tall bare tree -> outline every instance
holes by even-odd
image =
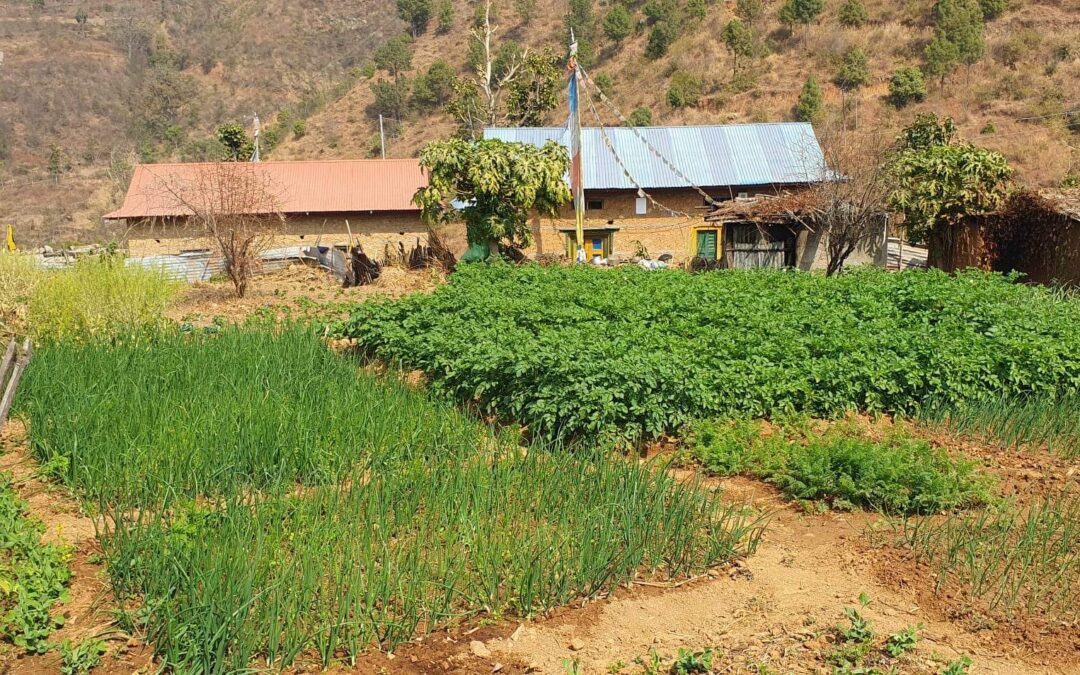
[[[848,258],[858,249],[884,245],[888,197],[891,190],[888,168],[888,158],[892,145],[891,140],[874,131],[859,132],[840,127],[825,130],[819,135],[823,152],[821,164],[814,170],[820,180],[811,189],[811,201],[813,205],[813,225],[821,231],[829,258],[826,273],[830,276],[840,272]]]
[[[499,120],[499,97],[506,84],[514,80],[528,57],[529,52],[527,48],[516,55],[503,65],[499,73],[495,72],[496,51],[493,46],[493,39],[498,27],[491,21],[492,0],[484,0],[483,22],[472,31],[472,37],[479,44],[482,51],[482,58],[477,67],[477,84],[483,95],[487,125],[496,125]]]
[[[213,244],[224,260],[225,270],[239,297],[245,296],[252,278],[260,268],[263,254],[271,245],[275,234],[285,221],[280,209],[279,191],[258,163],[227,162],[197,165],[189,175],[166,182],[164,188],[180,209],[189,213],[189,222],[203,233]]]

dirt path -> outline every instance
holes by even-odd
[[[877,558],[863,532],[874,518],[861,514],[801,515],[784,506],[777,514],[757,554],[725,574],[664,593],[635,591],[586,611],[567,614],[558,619],[525,624],[514,636],[491,641],[488,645],[495,655],[529,663],[534,672],[560,674],[567,672],[565,664],[577,659],[582,673],[607,673],[613,663],[629,664],[624,672],[642,672],[633,659],[647,656],[653,648],[663,657],[673,658],[680,648],[699,650],[716,646],[723,655],[716,665],[720,672],[833,672],[823,659],[829,648],[830,628],[842,622],[844,607],[859,607],[859,595],[865,593],[873,602],[860,612],[871,620],[880,635],[891,634],[909,625],[924,624],[917,647],[904,661],[903,672],[939,672],[946,663],[967,654],[974,662],[971,673],[1080,673],[1079,654],[1043,656],[1022,644],[1009,644],[990,631],[972,632],[917,604],[913,593],[881,580],[880,565],[893,563]],[[750,482],[733,479],[728,490],[754,492]]]
[[[17,493],[27,502],[29,513],[47,526],[42,541],[71,546],[71,567],[73,576],[69,585],[70,600],[56,607],[56,611],[64,616],[64,625],[51,636],[51,641],[59,643],[69,639],[75,645],[89,639],[106,639],[109,649],[96,673],[131,673],[147,667],[151,660],[151,650],[118,630],[111,612],[114,608],[102,565],[98,562],[100,551],[95,537],[96,531],[93,519],[82,513],[76,501],[59,487],[44,481],[38,476],[39,466],[29,453],[22,424],[13,420],[0,430],[0,472],[11,472]],[[16,658],[0,656],[0,673],[15,675],[60,672],[61,657],[55,650],[42,656]]]

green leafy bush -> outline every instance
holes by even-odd
[[[1080,301],[1045,288],[1019,284],[1005,276],[974,272],[949,275],[938,271],[890,272],[863,268],[829,278],[797,271],[733,270],[695,275],[679,271],[656,273],[635,268],[543,267],[498,265],[464,266],[433,294],[362,305],[335,332],[354,339],[368,355],[425,371],[437,391],[478,405],[482,411],[525,423],[534,434],[562,437],[613,431],[631,439],[671,432],[697,417],[776,416],[795,411],[828,418],[852,410],[913,414],[926,399],[952,403],[1037,393],[1055,398],[1080,388]]]
[[[107,652],[107,645],[102,639],[92,639],[76,644],[70,640],[66,640],[60,644],[61,666],[61,675],[87,675],[101,663],[102,656]]]
[[[134,266],[127,266],[121,257],[82,258],[71,268],[46,273],[34,287],[29,301],[28,322],[34,340],[87,339],[127,337],[153,332],[164,323],[163,313],[167,304],[180,290],[182,284],[168,279],[158,272]]]
[[[802,429],[779,427],[764,434],[764,423],[757,421],[724,422],[706,421],[693,424],[688,442],[693,455],[709,469],[722,474],[746,473],[768,479],[793,499],[823,501],[840,508],[855,506],[875,508],[892,513],[927,513],[979,503],[987,497],[986,483],[975,474],[973,462],[952,461],[944,452],[899,430],[893,431],[882,440],[875,440],[853,422],[834,425],[824,432],[813,431],[804,424]]]
[[[924,99],[927,93],[926,84],[921,70],[916,67],[902,67],[893,71],[889,83],[889,101],[895,106],[899,108]]]
[[[672,77],[667,94],[667,101],[671,106],[676,108],[694,106],[699,102],[702,94],[702,82],[696,75],[683,71],[677,71]]]
[[[0,474],[0,638],[31,654],[43,654],[50,649],[49,636],[62,622],[62,617],[51,617],[52,606],[68,599],[67,584],[71,577],[68,550],[63,547],[41,542],[44,525],[27,514],[26,505],[17,495],[12,485],[10,474]]]

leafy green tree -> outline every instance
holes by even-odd
[[[606,37],[619,44],[633,32],[633,17],[628,9],[623,4],[615,4],[609,11],[605,17],[603,24],[603,29]]]
[[[605,73],[595,76],[594,80],[595,84],[601,93],[610,98],[614,91],[614,81],[612,77]]]
[[[705,0],[686,0],[686,15],[688,19],[695,23],[699,23],[707,17],[708,13],[708,7]]]
[[[467,79],[461,78],[456,78],[453,83],[451,96],[446,106],[446,110],[458,123],[458,136],[467,139],[481,137],[484,126],[488,124],[488,110],[475,83]]]
[[[896,145],[898,151],[913,150],[923,150],[934,146],[949,145],[954,142],[957,131],[954,121],[949,117],[940,118],[934,113],[921,113],[916,115],[912,123],[905,127],[898,136]]]
[[[396,0],[397,11],[400,18],[408,24],[412,35],[415,38],[422,34],[426,30],[431,18],[433,11],[432,0]]]
[[[810,76],[805,82],[800,93],[796,106],[796,116],[800,121],[811,122],[815,122],[820,118],[823,101],[823,95],[820,86],[814,77]]]
[[[894,188],[889,205],[905,215],[905,225],[913,241],[936,241],[935,232],[941,233],[956,225],[964,216],[991,212],[999,208],[1006,198],[1013,171],[1002,154],[967,143],[948,143],[901,151],[893,162]]]
[[[88,22],[89,15],[85,7],[80,7],[75,14],[75,21],[79,28],[79,32],[81,33],[85,32],[85,28]]]
[[[922,71],[915,67],[902,67],[893,71],[889,83],[889,100],[896,108],[901,108],[913,102],[923,101],[927,93],[926,86]]]
[[[50,150],[47,169],[49,175],[54,182],[58,182],[61,175],[70,171],[72,167],[70,159],[66,151],[60,145],[53,145]]]
[[[860,48],[853,48],[846,53],[843,60],[835,81],[838,86],[846,90],[857,89],[869,83],[871,76],[867,55]]]
[[[163,64],[152,67],[145,72],[138,88],[131,99],[132,113],[138,130],[147,136],[144,140],[156,143],[163,139],[167,128],[182,121],[188,116],[197,91],[196,83],[192,77],[169,66]]]
[[[535,16],[537,0],[514,0],[514,7],[521,22],[526,25],[530,23]]]
[[[751,27],[763,17],[765,12],[765,4],[764,0],[737,0],[735,10],[736,16],[744,22],[747,26]]]
[[[672,44],[678,36],[678,31],[674,24],[666,22],[661,22],[654,25],[650,31],[645,50],[645,55],[651,59],[658,59],[665,55]]]
[[[861,27],[866,24],[869,19],[869,15],[863,0],[846,0],[839,10],[838,18],[841,24],[847,27],[852,27],[856,28]]]
[[[229,122],[218,126],[215,135],[216,139],[223,149],[224,155],[223,159],[227,161],[249,161],[254,151],[254,143],[247,133],[243,125],[236,122]]]
[[[819,18],[824,8],[824,0],[785,0],[779,12],[779,18],[781,22],[787,25],[792,26],[799,24],[806,26],[815,21]]]
[[[436,10],[437,20],[437,32],[441,34],[448,34],[454,27],[455,12],[452,0],[440,0]]]
[[[935,35],[934,42],[950,42],[955,49],[956,61],[962,64],[971,65],[979,61],[985,53],[985,42],[984,37],[985,21],[982,8],[977,0],[937,0],[933,8],[932,16],[934,21]],[[944,53],[948,52],[940,46],[935,51]]]
[[[409,37],[405,35],[400,35],[390,39],[374,53],[374,62],[377,68],[387,71],[393,78],[398,79],[406,72],[411,69],[413,56]]]
[[[561,89],[563,71],[560,57],[549,51],[541,53],[531,53],[524,60],[519,74],[508,81],[505,87],[507,92],[506,99],[507,117],[510,123],[522,126],[540,126],[544,121],[546,114],[558,105],[558,94]]]
[[[939,79],[939,86],[943,90],[947,78],[957,67],[959,60],[959,52],[956,44],[952,42],[942,35],[937,35],[927,46],[924,51],[926,75]]]
[[[430,143],[420,154],[420,163],[428,177],[428,186],[419,190],[413,198],[429,224],[464,221],[469,244],[485,244],[493,252],[502,241],[516,248],[530,244],[529,214],[534,210],[543,215],[554,215],[560,207],[570,201],[571,195],[564,179],[569,163],[566,148],[552,140],[542,147],[490,139],[486,140],[452,139]]]
[[[585,65],[592,63],[594,52],[594,45],[596,34],[596,21],[593,6],[593,0],[569,0],[569,9],[566,19],[567,34],[572,29],[578,44],[578,59]]]
[[[694,106],[699,102],[702,94],[702,82],[696,75],[682,71],[676,71],[672,76],[667,95],[667,100],[670,105],[675,108]]]
[[[988,21],[998,18],[1006,12],[1010,7],[1010,0],[978,0],[983,13],[984,19]]]
[[[394,80],[382,80],[371,83],[370,87],[374,96],[374,100],[371,107],[371,112],[375,115],[382,115],[400,121],[407,114],[410,97],[410,83],[407,78],[401,77]]]
[[[725,45],[733,58],[733,73],[738,71],[740,57],[748,57],[752,55],[754,50],[753,35],[749,27],[738,19],[733,19],[726,24],[721,35]]]
[[[653,124],[653,118],[651,110],[646,107],[642,106],[633,110],[627,119],[629,126],[640,127],[649,126]]]
[[[413,85],[412,98],[414,106],[423,110],[430,110],[446,104],[449,100],[452,92],[455,75],[450,65],[442,58],[432,63],[426,72],[416,78]]]

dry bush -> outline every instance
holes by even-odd
[[[236,162],[198,165],[189,178],[166,182],[163,188],[178,208],[189,213],[189,221],[212,241],[225,263],[225,271],[240,298],[246,294],[250,281],[260,268],[262,254],[272,246],[274,235],[285,221],[280,209],[280,187],[273,184],[257,163]]]

